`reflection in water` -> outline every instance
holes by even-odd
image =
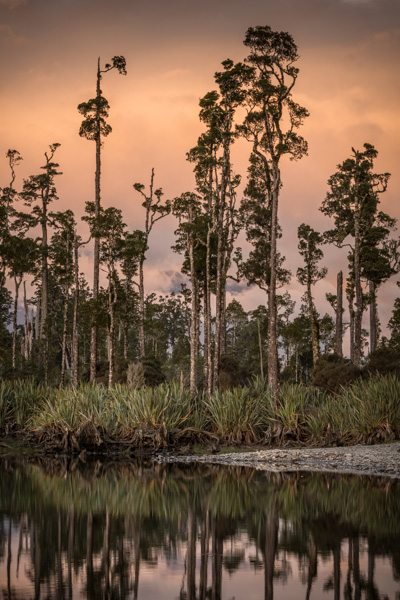
[[[0,599],[50,598],[211,600],[328,598],[350,600],[400,599],[400,481],[319,474],[270,474],[242,468],[142,464],[108,465],[97,462],[86,467],[57,461],[36,465],[4,461],[0,462]]]

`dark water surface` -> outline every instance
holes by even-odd
[[[16,459],[0,461],[0,599],[100,598],[153,600],[160,599],[212,600],[307,599],[400,599],[400,481],[321,474],[269,474],[246,468],[231,468],[212,465],[158,465],[149,461],[139,464],[73,463],[59,460],[33,464]]]

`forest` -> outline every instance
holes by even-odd
[[[103,65],[100,59],[94,76],[95,96],[77,106],[82,119],[78,135],[93,143],[96,164],[93,199],[87,200],[84,219],[90,232],[86,240],[72,210],[57,212],[57,183],[62,167],[57,161],[58,142],[52,142],[44,154],[42,170],[18,183],[18,166],[23,157],[16,148],[6,151],[10,177],[0,190],[0,428],[28,426],[35,431],[58,428],[63,444],[80,447],[83,429],[87,438],[99,440],[99,426],[112,436],[144,442],[143,431],[153,427],[148,443],[158,445],[187,439],[188,431],[212,442],[222,439],[237,443],[270,440],[386,439],[400,434],[400,298],[396,299],[388,326],[391,337],[382,337],[378,312],[378,289],[400,271],[400,241],[395,235],[396,221],[379,206],[389,183],[390,173],[376,173],[377,148],[368,141],[339,158],[319,210],[326,216],[327,230],[320,233],[304,222],[298,228],[298,269],[291,274],[280,251],[281,230],[279,205],[282,161],[299,161],[309,149],[300,129],[310,112],[295,101],[299,51],[291,35],[263,25],[247,29],[243,63],[226,59],[214,76],[215,87],[199,100],[199,117],[203,131],[185,158],[193,167],[194,189],[167,200],[152,168],[150,181],[132,183],[143,208],[143,222],[129,232],[121,209],[101,206],[101,152],[112,130],[109,120],[110,106],[103,93],[109,71],[127,76],[126,58],[117,55]],[[167,214],[176,218],[174,251],[181,256],[184,282],[179,293],[146,294],[146,255]],[[347,248],[347,261],[337,275],[337,294],[326,293],[326,314],[317,313],[313,292],[315,284],[327,277],[323,251],[327,247]],[[265,291],[265,303],[247,313],[237,299],[226,302],[230,284],[244,282]],[[238,139],[247,141],[249,152],[247,175],[236,174],[231,151]],[[80,270],[81,253],[93,248],[93,286]],[[300,310],[285,288],[294,276],[305,289]],[[34,294],[28,298],[27,282],[34,282]],[[362,328],[365,312],[369,317],[369,330]],[[344,337],[349,340],[349,358],[344,353]],[[246,248],[239,248],[238,236],[245,236]]]

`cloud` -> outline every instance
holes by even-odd
[[[27,4],[27,0],[0,0],[0,5],[4,5],[9,7],[10,10],[14,9],[20,6],[26,5]]]
[[[0,42],[9,45],[18,46],[26,44],[29,41],[24,36],[16,34],[11,27],[10,25],[0,24]]]

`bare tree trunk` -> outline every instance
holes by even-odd
[[[141,258],[139,265],[139,334],[140,356],[141,359],[145,358],[145,328],[144,324],[145,320],[145,309],[144,286],[144,269],[143,271],[144,263],[144,258]]]
[[[192,398],[196,395],[197,387],[197,374],[198,352],[198,323],[199,319],[198,315],[199,311],[199,299],[198,282],[195,269],[194,244],[193,234],[190,234],[189,247],[189,255],[191,274],[191,286],[192,290],[191,299],[191,325],[190,348],[190,394]],[[190,208],[189,217],[189,221],[192,222],[193,220],[192,210]]]
[[[204,381],[208,389],[208,363],[209,341],[208,312],[208,298],[207,287],[205,284],[203,305],[204,309],[204,363],[203,365]]]
[[[350,327],[349,334],[350,332],[350,359],[354,364],[355,348],[355,318],[354,303],[354,299],[352,291],[348,298],[349,307]]]
[[[273,189],[271,201],[271,229],[270,252],[270,282],[268,292],[268,382],[274,393],[274,404],[276,408],[279,399],[279,369],[277,343],[277,316],[276,295],[277,273],[277,239],[278,217],[278,205],[280,182],[280,172],[276,165],[273,172]]]
[[[40,339],[40,321],[41,309],[40,296],[38,296],[37,301],[36,311],[35,322],[35,339],[38,340]]]
[[[115,308],[117,300],[117,292],[114,280],[110,278],[109,289],[109,313],[110,317],[109,340],[109,373],[108,388],[110,389],[113,385],[115,366]]]
[[[343,273],[344,272],[340,271],[337,276],[337,291],[336,314],[336,353],[339,357],[343,355],[343,347],[342,343],[343,337]]]
[[[361,248],[360,235],[360,208],[358,198],[356,198],[356,203],[354,213],[354,226],[355,230],[354,237],[354,271],[355,293],[355,304],[356,306],[354,324],[354,352],[353,361],[355,365],[359,367],[361,363],[362,345],[362,318],[364,307],[364,302],[361,281],[361,276],[360,253]]]
[[[319,343],[318,326],[316,318],[315,309],[311,289],[311,285],[309,282],[307,285],[307,295],[309,315],[311,332],[312,343],[313,361],[313,366],[315,367],[319,358]]]
[[[208,346],[207,355],[207,375],[208,373],[207,387],[208,395],[211,395],[213,390],[213,375],[212,352],[211,348],[212,346],[211,323],[211,252],[211,231],[209,227],[207,234],[206,261],[206,290],[205,292],[207,296],[207,318],[206,322],[207,328],[207,342]]]
[[[61,388],[65,386],[65,380],[66,358],[67,334],[68,313],[69,287],[66,283],[64,290],[64,296],[63,319],[62,347],[61,367],[60,384]]]
[[[74,234],[74,298],[73,317],[72,340],[72,383],[75,388],[78,384],[79,362],[79,348],[78,325],[78,318],[79,296],[80,289],[79,280],[79,267],[78,244],[78,237],[75,229]]]
[[[377,308],[376,285],[374,282],[370,281],[369,284],[369,292],[371,297],[370,306],[370,352],[374,352],[376,350],[378,341],[378,321]]]
[[[12,367],[15,372],[16,366],[16,350],[17,328],[17,320],[18,304],[19,290],[22,280],[22,275],[18,276],[14,275],[15,291],[14,301],[13,322],[13,327],[12,350]]]
[[[218,379],[220,358],[221,354],[221,306],[222,284],[222,269],[223,261],[222,257],[223,249],[223,234],[222,225],[218,223],[217,233],[218,237],[217,248],[217,270],[216,293],[216,301],[215,305],[216,309],[215,322],[214,358],[214,374],[213,372],[214,385],[217,385]]]
[[[96,112],[96,135],[95,139],[96,145],[96,159],[95,182],[95,217],[97,218],[100,212],[101,198],[100,182],[101,176],[101,124],[100,105],[98,105]],[[95,320],[92,324],[91,335],[90,360],[90,382],[96,380],[98,340],[98,332]],[[100,241],[98,237],[94,237],[94,251],[93,264],[94,268],[93,285],[93,299],[96,303],[98,297],[99,289],[100,255]],[[96,89],[96,98],[99,99],[101,95],[100,83],[101,79],[100,64],[100,56],[98,62]]]
[[[24,296],[24,344],[23,351],[24,359],[28,361],[29,355],[30,327],[29,314],[29,310],[26,293],[26,283],[24,280],[23,284]]]
[[[128,337],[129,325],[128,320],[125,319],[123,326],[123,356],[125,360],[127,360],[128,348]]]
[[[226,278],[224,273],[224,283],[221,296],[221,355],[225,355],[226,353],[227,342],[226,337]]]
[[[32,307],[30,315],[30,324],[28,330],[29,335],[28,340],[28,358],[30,358],[32,350],[33,343],[34,329],[34,311]]]
[[[260,368],[260,374],[262,379],[264,379],[264,373],[263,360],[262,343],[260,326],[260,322],[258,318],[257,320],[258,340],[259,344],[259,348]]]

